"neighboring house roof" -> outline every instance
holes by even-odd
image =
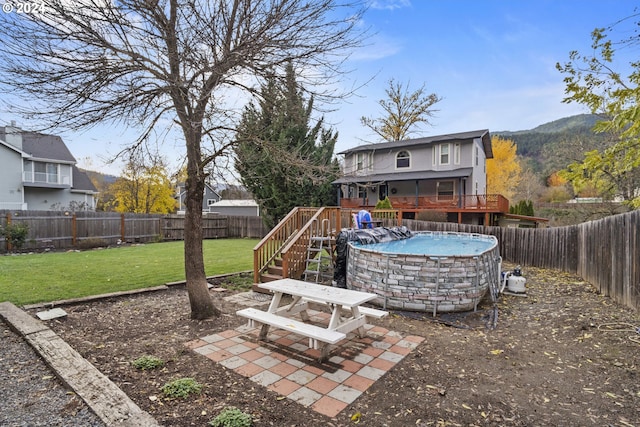
[[[184,183],[179,183],[178,186],[179,194],[181,198],[185,197],[186,195],[186,184]],[[221,197],[219,193],[209,184],[205,182],[205,194],[208,191],[215,194],[216,197],[219,198]]]
[[[481,138],[486,157],[491,158],[493,157],[491,145],[491,140],[489,130],[486,129],[457,133],[446,134],[413,139],[409,139],[401,141],[385,142],[361,145],[338,153],[345,155],[363,151],[393,149],[438,143],[450,141],[469,140],[477,138]]]
[[[22,151],[17,147],[13,146],[13,145],[8,143],[3,140],[5,137],[3,130],[3,128],[0,128],[0,146],[4,146],[18,153],[23,157],[29,157],[29,155],[23,151]]]
[[[364,175],[354,176],[344,176],[332,182],[332,184],[345,184],[357,182],[361,182],[365,180],[370,182],[395,181],[401,181],[423,179],[461,178],[470,176],[474,168],[461,168],[448,171],[425,171],[403,172],[399,172],[383,174]]]
[[[209,206],[211,207],[257,207],[258,205],[255,200],[236,199],[234,200],[221,200]]]
[[[27,131],[21,131],[22,139],[22,151],[37,159],[51,160],[55,160],[59,162],[66,163],[75,164],[76,160],[60,137],[55,135],[50,135]],[[5,127],[0,127],[0,139],[6,140]]]
[[[87,192],[98,193],[97,189],[92,182],[89,177],[85,172],[81,171],[75,166],[72,167],[73,179],[73,184],[72,191]]]

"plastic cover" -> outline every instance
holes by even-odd
[[[336,239],[336,259],[334,269],[334,286],[342,288],[346,288],[346,271],[348,248],[348,242],[357,242],[361,244],[369,244],[387,242],[397,240],[402,240],[410,237],[414,234],[405,226],[397,227],[378,227],[371,229],[343,229],[338,235]]]

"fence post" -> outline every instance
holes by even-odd
[[[77,242],[77,218],[76,213],[73,213],[72,218],[71,216],[72,225],[71,223],[72,241],[72,246],[76,246]]]
[[[123,212],[121,215],[121,240],[123,244],[125,241],[125,215]]]
[[[5,235],[5,240],[7,251],[8,252],[10,252],[12,249],[11,241]],[[11,214],[9,213],[7,213],[6,218],[6,224],[8,227],[11,223]]]

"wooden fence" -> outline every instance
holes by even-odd
[[[403,224],[412,230],[455,231],[496,235],[499,242],[501,256],[504,260],[520,265],[562,270],[578,275],[595,286],[602,294],[636,310],[640,308],[640,210],[630,212],[571,226],[537,229],[490,227],[462,224],[403,220]],[[183,227],[184,217],[175,215],[170,216],[109,213],[105,212],[85,212],[66,215],[60,212],[40,211],[0,211],[0,227],[9,222],[21,222],[30,226],[25,249],[60,248],[71,248],[90,244],[92,239],[114,245],[118,240],[126,242],[144,242],[183,239]],[[205,215],[203,219],[203,231],[206,238],[262,238],[268,232],[259,217],[233,217]],[[0,238],[0,252],[7,250],[4,238]],[[396,220],[386,219],[385,225],[396,226]]]
[[[455,231],[495,235],[498,239],[501,255],[504,260],[520,265],[562,270],[577,275],[594,285],[598,291],[620,303],[636,310],[640,309],[640,219],[640,210],[612,216],[603,219],[570,226],[539,229],[490,227],[450,223],[443,223],[403,220],[403,225],[414,231],[424,230],[439,231]]]
[[[28,235],[23,249],[30,250],[80,248],[117,244],[118,242],[137,243],[178,240],[184,240],[184,216],[176,215],[126,214],[107,212],[85,212],[69,213],[50,211],[0,211],[0,227],[4,227],[7,223],[20,223],[28,225]],[[218,215],[204,215],[202,223],[204,239],[225,238],[238,238],[242,237],[261,238],[268,233],[260,217],[230,217]],[[5,252],[9,249],[4,237],[0,237],[0,252]]]

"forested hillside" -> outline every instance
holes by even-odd
[[[598,119],[597,115],[583,114],[560,119],[541,125],[531,130],[511,131],[495,131],[491,134],[514,141],[517,146],[517,154],[527,160],[536,173],[544,177],[565,167],[572,162],[581,160],[584,152],[603,146],[606,142],[607,136],[593,133],[592,128]]]

